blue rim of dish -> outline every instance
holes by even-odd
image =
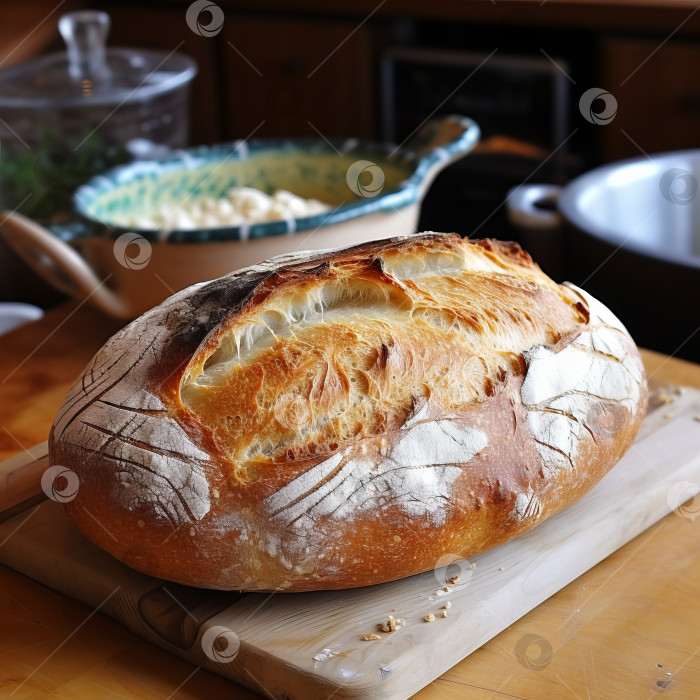
[[[158,160],[136,162],[116,167],[94,178],[77,189],[74,195],[74,207],[89,230],[79,230],[80,226],[68,225],[55,233],[65,240],[85,236],[96,235],[96,229],[101,229],[101,236],[117,237],[126,232],[134,232],[153,242],[191,243],[244,240],[289,234],[339,223],[371,213],[395,211],[418,202],[421,186],[429,171],[439,163],[447,164],[470,152],[479,140],[480,132],[478,125],[467,117],[458,117],[465,131],[457,138],[423,155],[407,149],[397,149],[392,145],[353,139],[327,142],[319,139],[237,141],[211,146],[203,146],[178,151]],[[343,156],[376,158],[380,167],[382,162],[404,168],[411,174],[397,186],[374,197],[359,199],[315,215],[293,219],[202,229],[164,231],[121,226],[95,219],[88,210],[94,200],[119,186],[166,172],[206,166],[228,160],[243,160],[255,155],[271,151],[298,151],[327,153],[338,152]]]

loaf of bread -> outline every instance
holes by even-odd
[[[97,353],[67,397],[52,426],[50,459],[76,473],[79,486],[66,511],[83,534],[116,558],[142,572],[192,586],[255,591],[303,591],[375,584],[430,570],[449,555],[467,558],[516,537],[577,500],[604,476],[632,443],[646,411],[647,387],[638,349],[614,314],[580,288],[553,283],[516,244],[486,240],[467,242],[456,235],[426,233],[335,250],[284,256],[184,290],[132,322]]]

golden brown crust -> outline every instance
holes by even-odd
[[[582,496],[611,468],[631,443],[646,410],[646,388],[641,360],[625,329],[604,307],[582,291],[553,283],[517,244],[486,240],[470,243],[453,234],[424,234],[343,249],[275,260],[181,292],[123,330],[98,353],[65,402],[52,430],[51,459],[76,471],[80,481],[78,496],[65,506],[77,526],[97,544],[138,570],[190,585],[255,590],[309,590],[374,584],[431,569],[446,553],[468,557],[517,536]]]

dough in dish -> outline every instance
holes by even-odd
[[[614,315],[584,290],[551,281],[516,244],[485,240],[470,243],[453,234],[426,233],[341,249],[284,256],[181,291],[124,328],[97,353],[67,397],[54,422],[50,442],[51,463],[70,467],[80,479],[76,498],[65,505],[72,522],[92,541],[136,570],[184,584],[221,589],[301,591],[355,587],[397,579],[433,568],[447,553],[468,557],[514,538],[575,501],[600,480],[630,446],[646,411],[647,391],[643,367],[634,342]]]

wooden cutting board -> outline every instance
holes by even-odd
[[[0,562],[119,620],[138,635],[179,656],[273,698],[407,698],[532,609],[674,509],[682,516],[692,515],[696,504],[682,505],[700,491],[700,391],[685,389],[665,392],[674,399],[651,411],[635,444],[617,466],[583,499],[520,538],[465,562],[459,561],[417,576],[382,585],[345,591],[292,594],[247,594],[206,591],[169,583],[136,573],[93,546],[71,527],[58,503],[46,501],[0,523]],[[531,668],[547,665],[552,650],[546,639],[526,635],[516,653]],[[377,626],[390,615],[406,620],[403,628],[392,633],[377,632]],[[378,633],[380,640],[362,641],[362,635]],[[41,445],[29,459],[41,459]],[[430,612],[437,618],[430,623],[423,620]],[[436,560],[436,565],[449,564],[449,559]],[[449,579],[456,575],[460,579],[450,586]],[[447,617],[440,616],[448,601]]]

